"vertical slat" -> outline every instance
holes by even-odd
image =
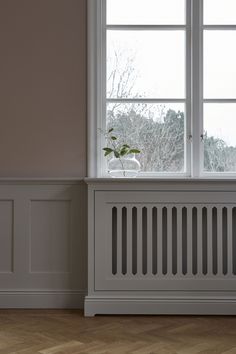
[[[162,275],[163,270],[162,263],[163,255],[162,238],[162,206],[158,206],[157,209],[158,222],[157,229],[157,263],[158,267],[157,271],[159,275]]]
[[[223,238],[222,221],[222,214],[223,210],[222,207],[219,206],[217,209],[217,274],[219,275],[223,275],[223,241],[222,236]]]
[[[131,276],[132,272],[132,206],[127,206],[127,275]]]
[[[107,240],[108,244],[108,265],[109,275],[112,276],[114,275],[113,262],[113,247],[115,250],[116,246],[113,241],[114,235],[114,228],[113,221],[114,223],[113,216],[113,207],[112,205],[109,209],[109,215],[108,217],[109,229],[112,231],[107,234],[112,236],[107,238],[109,239]]]
[[[127,274],[127,207],[123,207],[122,210],[122,273],[123,275]]]
[[[152,274],[153,254],[152,249],[152,230],[153,226],[152,213],[152,207],[148,206],[147,209],[147,274],[150,275]]]
[[[120,275],[122,274],[122,208],[121,206],[117,206],[117,274]]]
[[[202,237],[203,239],[202,230],[202,206],[199,206],[197,209],[197,271],[199,275],[202,275],[203,271],[203,248]]]
[[[169,206],[167,208],[167,275],[172,275],[172,208],[173,207]]]
[[[142,208],[141,206],[137,206],[137,273],[138,275],[142,275],[143,274],[142,269],[143,271],[142,264],[143,266],[142,248]]]
[[[190,275],[192,275],[193,270],[192,269],[192,262],[193,262],[192,258],[193,254],[192,243],[192,207],[188,206],[187,209],[187,273]]]
[[[157,213],[157,209],[156,207],[152,207],[152,274],[155,275],[157,274],[157,224],[158,222],[157,217],[158,219]]]
[[[232,227],[232,211],[233,213],[232,207],[228,207],[227,210],[227,232],[228,230],[227,237],[227,269],[227,274],[229,277],[233,275],[233,246]]]
[[[178,206],[177,209],[177,273],[179,276],[183,274],[182,267],[183,262],[182,257],[182,207]]]
[[[211,206],[207,206],[207,271],[208,275],[212,275],[213,273],[213,256],[212,237],[212,208]]]

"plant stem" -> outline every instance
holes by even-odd
[[[121,164],[123,171],[123,175],[125,178],[125,171],[123,163],[121,158],[119,156],[119,160]]]
[[[123,176],[125,177],[125,172],[124,165],[122,161],[121,157],[117,158],[119,159],[123,172]],[[116,150],[116,145],[114,141],[112,139],[111,141],[111,145],[112,145],[114,150]]]

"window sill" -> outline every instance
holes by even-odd
[[[85,178],[84,181],[88,184],[117,184],[115,183],[122,184],[136,184],[141,183],[139,184],[152,183],[172,183],[170,182],[179,183],[197,183],[195,184],[202,183],[236,183],[236,176],[230,177],[217,177],[213,176],[215,177],[202,177],[198,178],[190,177],[151,177],[147,178],[147,177],[125,178],[98,177],[89,178],[89,177]]]

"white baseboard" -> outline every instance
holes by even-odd
[[[157,298],[127,297],[118,298],[112,297],[107,297],[87,296],[85,299],[85,316],[90,317],[94,316],[97,314],[101,314],[138,315],[136,314],[143,315],[236,315],[236,297],[201,297],[196,298],[192,297],[164,298]]]
[[[86,293],[84,290],[72,291],[57,290],[57,291],[50,290],[46,291],[36,290],[14,290],[6,290],[2,291],[1,289],[0,294],[0,309],[14,308],[35,309],[39,308],[41,309],[45,308],[52,309],[83,309],[84,305],[84,300]]]

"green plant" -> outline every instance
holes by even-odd
[[[110,128],[105,134],[105,137],[108,143],[108,146],[103,148],[105,158],[106,157],[113,153],[115,157],[116,158],[121,159],[121,158],[130,154],[138,154],[141,152],[140,150],[135,148],[131,148],[128,144],[124,144],[120,145],[117,137],[113,134],[114,128]]]

